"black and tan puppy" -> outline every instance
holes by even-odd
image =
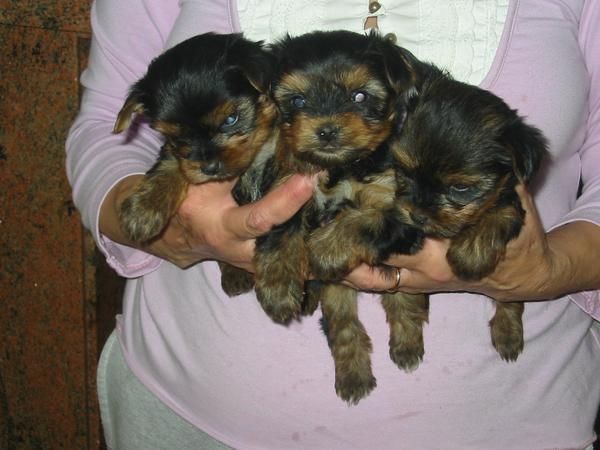
[[[273,83],[273,93],[281,115],[280,134],[275,155],[268,171],[280,182],[294,173],[319,174],[320,179],[312,200],[290,220],[256,241],[256,294],[263,308],[274,321],[285,324],[305,312],[311,312],[321,300],[328,338],[336,367],[336,390],[342,399],[355,403],[375,386],[370,364],[371,342],[357,316],[355,298],[348,298],[348,288],[328,284],[326,289],[308,299],[309,307],[305,303],[305,283],[311,272],[307,242],[310,231],[331,221],[349,204],[354,203],[364,183],[376,184],[385,180],[391,188],[387,196],[393,200],[395,182],[392,170],[392,161],[383,143],[398,129],[400,104],[404,102],[414,83],[412,70],[402,50],[377,34],[364,35],[344,31],[316,32],[292,38],[288,37],[275,44],[272,50],[277,59],[280,73]],[[397,241],[410,248],[418,233],[413,227],[406,227],[406,235]],[[404,231],[398,228],[395,234],[400,237]],[[342,248],[347,243],[335,241]],[[240,191],[241,199],[249,197]]]
[[[165,140],[157,162],[148,172],[138,186],[136,192],[124,201],[121,207],[120,216],[123,229],[131,240],[138,243],[145,243],[159,235],[175,212],[186,193],[188,185],[233,178],[242,174],[252,163],[256,154],[271,138],[278,111],[267,94],[269,83],[269,71],[272,66],[270,57],[261,44],[247,40],[238,34],[220,35],[208,33],[193,37],[164,52],[151,63],[144,77],[134,84],[117,119],[113,132],[118,133],[129,128],[135,114],[139,115],[164,136]]]
[[[130,240],[136,243],[146,243],[159,236],[177,210],[186,194],[188,185],[235,178],[243,174],[252,164],[257,153],[272,142],[277,110],[268,93],[271,58],[260,42],[252,42],[237,34],[221,35],[209,33],[193,37],[164,52],[151,63],[144,77],[133,85],[115,124],[114,132],[119,133],[129,128],[136,113],[165,137],[158,160],[137,186],[136,191],[123,202],[120,208],[120,219],[122,228]],[[221,263],[224,288],[231,296],[250,289],[254,281],[249,273]]]
[[[435,68],[431,68],[418,94],[409,105],[408,117],[401,137],[392,150],[397,163],[398,188],[397,197],[400,208],[406,211],[411,223],[421,228],[427,236],[451,239],[447,256],[448,262],[456,276],[464,280],[478,280],[492,273],[505,254],[506,244],[518,235],[524,223],[525,213],[515,189],[516,184],[528,184],[536,173],[547,153],[546,141],[539,130],[529,125],[501,99],[490,92],[457,81]],[[508,361],[516,360],[523,348],[522,302],[497,302],[495,315],[490,322],[492,343],[502,358]]]
[[[336,365],[336,390],[339,396],[351,403],[356,403],[368,394],[376,385],[370,362],[371,343],[357,316],[356,290],[338,283],[348,272],[362,263],[385,268],[385,261],[394,253],[412,254],[421,248],[423,237],[422,231],[408,223],[404,214],[398,210],[395,198],[396,187],[395,172],[387,162],[383,164],[375,159],[379,156],[388,160],[390,153],[386,142],[372,157],[362,162],[361,168],[348,171],[351,177],[346,184],[347,201],[332,212],[333,219],[313,229],[307,240],[311,273],[321,281],[311,281],[308,286],[308,300],[313,303],[320,302],[326,322],[326,330]],[[382,302],[389,327],[389,353],[392,360],[403,370],[410,371],[417,367],[424,354],[422,327],[428,318],[428,296],[421,294],[410,295],[398,292],[387,292],[382,295]]]
[[[507,243],[518,235],[524,222],[524,211],[514,187],[519,183],[529,183],[547,152],[545,139],[538,130],[528,125],[498,97],[485,90],[456,81],[435,67],[423,64],[418,71],[417,93],[409,99],[403,131],[388,141],[396,166],[396,191],[393,209],[386,208],[370,215],[358,210],[349,210],[340,215],[331,225],[315,231],[311,237],[310,247],[313,259],[328,262],[330,274],[343,273],[360,261],[376,262],[381,252],[386,256],[394,245],[394,229],[398,223],[408,223],[422,230],[426,236],[451,239],[447,260],[456,276],[465,280],[478,280],[490,274],[504,256]],[[422,325],[427,318],[427,303],[414,298],[386,295],[383,300],[391,327],[395,325],[402,327],[395,356],[390,345],[391,356],[402,368],[412,368],[423,356]],[[508,361],[515,360],[523,349],[522,302],[496,303],[496,312],[490,323],[492,343],[502,358]],[[344,252],[331,242],[332,235],[347,243],[352,250]],[[394,309],[400,313],[390,322]]]

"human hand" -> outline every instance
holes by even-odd
[[[203,260],[215,259],[253,272],[254,238],[269,231],[275,225],[283,223],[296,213],[312,195],[314,184],[313,179],[297,174],[275,188],[262,199],[254,203],[241,206],[237,205],[230,192],[236,181],[213,182],[189,186],[188,192],[177,213],[171,220],[161,236],[141,249],[171,262],[179,267],[184,268]],[[127,245],[135,246],[125,238],[118,221],[118,212],[120,204],[134,189],[141,176],[132,176],[123,180],[109,193],[102,207],[100,218],[100,230],[114,241]]]
[[[535,300],[552,298],[561,293],[561,288],[556,281],[557,268],[562,266],[562,256],[552,250],[532,198],[523,186],[518,186],[517,191],[526,212],[525,223],[518,237],[509,242],[504,259],[498,265],[492,274],[480,280],[468,282],[458,279],[453,273],[445,257],[449,247],[449,241],[429,238],[425,240],[423,248],[416,255],[394,255],[386,264],[400,269],[400,281],[396,284],[395,273],[364,265],[359,267],[349,274],[346,279],[347,283],[361,290],[386,290],[394,286],[398,290],[409,293],[465,291],[484,294],[499,301]]]
[[[275,188],[259,201],[239,207],[231,195],[235,181],[205,183],[190,186],[187,195],[176,214],[172,219],[162,236],[148,247],[148,251],[170,261],[180,267],[184,268],[203,260],[218,260],[241,268],[250,272],[254,272],[253,261],[255,238],[267,232],[275,225],[283,223],[293,216],[311,196],[313,191],[313,183],[310,178],[297,175]]]

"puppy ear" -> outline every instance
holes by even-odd
[[[243,71],[250,84],[261,94],[265,94],[269,92],[271,83],[274,77],[275,57],[264,49],[262,42],[253,43],[255,46],[255,52],[242,66]]]
[[[382,56],[385,75],[391,87],[399,94],[407,93],[415,90],[423,76],[424,64],[420,61],[410,52],[404,48],[398,46],[386,38],[381,36],[376,32],[372,31],[369,36],[375,43],[374,50]]]
[[[243,37],[243,34],[233,34],[231,44],[227,50],[227,60],[233,69],[239,69],[243,74],[252,87],[262,94],[267,93],[269,89],[274,66],[274,57],[265,49],[262,41],[251,41]]]
[[[252,87],[257,90],[261,94],[267,94],[270,89],[270,85],[272,78],[268,73],[270,73],[270,61],[264,60],[263,62],[265,65],[260,64],[243,67],[243,72],[246,78]]]
[[[397,114],[396,125],[397,132],[401,131],[404,125],[411,104],[413,104],[421,91],[424,80],[426,76],[427,65],[420,61],[409,51],[390,42],[386,47],[384,61],[386,72],[386,76],[390,85],[398,95],[396,110]]]
[[[540,166],[544,157],[548,155],[547,145],[547,141],[540,130],[523,122],[520,118],[516,118],[504,131],[501,138],[502,143],[512,148],[513,152],[513,164],[515,172],[520,181],[525,183],[529,182]]]
[[[119,112],[113,129],[113,133],[118,134],[130,127],[134,114],[144,114],[145,110],[143,103],[140,99],[140,95],[138,91],[133,91],[126,100],[124,105]]]

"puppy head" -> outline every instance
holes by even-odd
[[[327,32],[315,32],[295,37],[287,37],[273,45],[272,50],[277,59],[279,71],[273,84],[274,97],[282,116],[282,135],[287,149],[297,158],[323,168],[329,168],[361,159],[377,148],[397,126],[398,111],[397,100],[414,85],[412,68],[402,58],[403,50],[376,34],[365,35],[344,31]]]
[[[192,182],[196,179],[235,177],[246,168],[269,135],[276,116],[276,108],[267,95],[270,76],[271,58],[260,43],[248,41],[238,34],[222,35],[207,33],[189,39],[164,52],[151,63],[145,76],[133,85],[123,107],[119,113],[114,129],[115,134],[121,132],[129,127],[135,114],[142,116],[155,129],[165,136],[167,146],[175,157],[184,160],[182,166]]]
[[[527,183],[533,176],[547,152],[545,139],[538,130],[528,125],[498,97],[487,91],[453,80],[443,73],[434,69],[421,87],[420,93],[411,100],[408,106],[408,116],[400,137],[392,142],[391,147],[397,166],[398,197],[400,204],[407,212],[413,224],[422,228],[426,234],[441,237],[454,237],[464,229],[477,223],[481,217],[492,209],[502,210],[503,219],[521,224],[524,215],[513,187],[520,182]]]

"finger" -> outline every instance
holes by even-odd
[[[409,255],[405,254],[393,254],[385,263],[393,266],[411,269],[421,269],[425,265],[430,268],[431,262],[441,260],[446,261],[446,256],[450,243],[448,239],[426,238],[421,248],[417,253]]]
[[[234,209],[230,212],[231,230],[241,238],[254,238],[268,232],[274,226],[284,223],[289,219],[311,198],[314,187],[314,179],[310,177],[296,174],[275,188],[259,201]]]
[[[521,184],[515,188],[520,200],[521,205],[525,212],[525,224],[515,241],[519,241],[519,238],[523,239],[529,236],[530,239],[539,239],[546,233],[533,197],[526,188],[526,187]],[[508,245],[512,247],[515,242],[511,241]]]
[[[534,209],[534,203],[533,199],[531,195],[527,189],[523,184],[519,184],[514,188],[521,202],[522,206],[526,211],[530,211]]]
[[[347,275],[344,280],[345,284],[362,291],[378,291],[395,290],[399,288],[402,283],[402,276],[395,267],[385,266],[377,267],[369,266],[365,264],[361,264]]]
[[[539,214],[534,198],[529,191],[523,184],[518,184],[515,189],[518,195],[521,202],[522,206],[526,213],[525,220],[527,222],[533,222],[538,224],[540,229],[542,227],[541,220]]]

